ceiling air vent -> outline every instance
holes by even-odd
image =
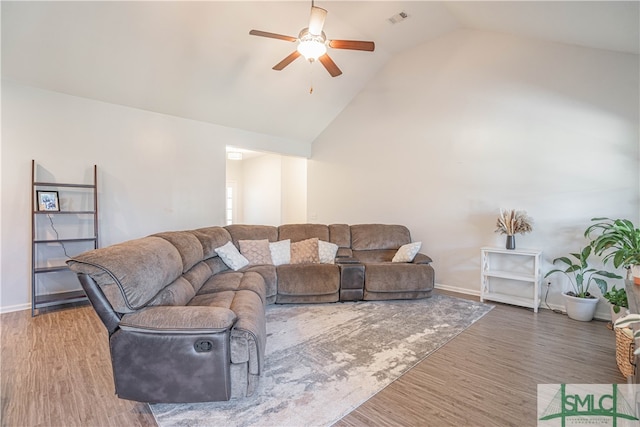
[[[388,21],[393,24],[396,24],[404,20],[408,17],[408,14],[406,12],[402,11],[388,18]]]

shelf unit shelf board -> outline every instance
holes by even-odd
[[[482,273],[488,277],[502,278],[511,280],[515,280],[527,282],[535,282],[536,278],[535,276],[531,275],[512,273],[514,272],[502,271],[495,270],[493,271],[486,271]]]
[[[483,299],[498,302],[516,305],[535,309],[539,308],[540,304],[540,300],[535,301],[530,298],[494,293],[486,293],[483,295]]]
[[[87,242],[96,241],[98,237],[87,237],[85,238],[81,238],[59,239],[51,239],[35,240],[32,242],[38,244],[55,243],[66,243],[83,242]]]
[[[42,273],[57,272],[70,270],[68,266],[65,265],[63,266],[39,267],[34,269],[34,274],[40,274]]]
[[[81,289],[76,291],[72,291],[60,293],[52,294],[47,294],[39,295],[35,296],[35,309],[40,308],[54,306],[62,304],[67,304],[75,302],[88,301],[85,293]]]
[[[85,214],[93,215],[97,212],[93,211],[35,211],[32,213],[37,214],[60,214],[65,215],[76,214],[80,215]]]
[[[95,188],[95,184],[79,184],[63,183],[41,182],[35,182],[33,183],[34,187],[48,187],[71,188],[78,188],[91,189]]]

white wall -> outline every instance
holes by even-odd
[[[239,161],[227,161],[227,180],[234,180],[238,183],[239,211],[236,223],[276,225],[291,223],[303,223],[307,221],[306,208],[307,158],[285,156],[274,154],[266,154]]]
[[[24,86],[8,81],[2,81],[2,134],[1,179],[2,183],[0,309],[4,311],[25,307],[30,301],[30,255],[31,251],[30,220],[30,161],[34,158],[54,180],[62,182],[85,181],[93,164],[98,164],[100,228],[100,242],[103,246],[165,230],[176,230],[224,224],[225,148],[227,144],[252,149],[268,147],[272,150],[294,155],[308,156],[309,146],[303,143],[295,144],[264,135],[90,100]]]
[[[282,198],[281,189],[281,174],[282,166],[281,156],[272,154],[251,158],[243,161],[243,204],[244,208],[243,212],[244,222],[248,224],[280,225],[281,221],[281,202]]]
[[[303,223],[307,222],[307,159],[287,156],[282,156],[282,182],[281,186],[282,190],[282,207],[281,224],[288,224]]]
[[[534,233],[517,236],[517,247],[536,247],[544,250],[544,270],[549,269],[549,260],[580,248],[585,242],[581,234],[595,216],[627,217],[636,222],[640,219],[639,188],[639,142],[638,127],[639,75],[638,56],[463,29],[399,55],[382,70],[313,144],[313,155],[308,166],[308,213],[322,223],[342,222],[349,223],[375,222],[407,224],[414,240],[423,240],[423,251],[433,257],[437,283],[479,293],[479,247],[486,245],[504,246],[504,236],[493,233],[499,208],[525,209],[535,220]],[[555,278],[550,303],[561,304],[559,278]]]

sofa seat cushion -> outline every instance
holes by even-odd
[[[312,296],[338,294],[340,283],[340,275],[338,266],[334,264],[290,264],[277,267],[278,285],[278,295],[303,296]]]
[[[433,268],[427,264],[398,263],[383,262],[381,263],[367,263],[365,266],[365,290],[369,292],[379,292],[386,293],[405,292],[428,291],[432,290],[434,285],[434,279]]]
[[[264,281],[265,287],[265,294],[268,301],[277,294],[277,289],[278,283],[276,269],[275,265],[257,265],[255,266],[247,266],[241,271],[245,273],[256,273],[260,275]]]
[[[257,294],[262,302],[266,304],[266,287],[264,279],[259,273],[250,271],[248,272],[238,272],[228,271],[212,276],[207,280],[198,293],[196,297],[205,294],[229,291],[249,290]]]
[[[266,338],[266,328],[265,307],[259,296],[251,290],[239,290],[237,291],[224,291],[198,295],[192,299],[188,306],[197,306],[220,307],[229,309],[237,316],[237,320],[231,331],[231,363],[248,363],[249,374],[259,374],[262,368]]]

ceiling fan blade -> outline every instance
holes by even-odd
[[[278,39],[286,41],[293,42],[297,41],[297,38],[290,36],[289,36],[273,33],[257,30],[251,30],[248,34],[252,35],[271,38]]]
[[[300,56],[301,54],[296,50],[281,61],[272,68],[274,70],[280,71]]]
[[[370,51],[374,51],[375,47],[375,43],[370,41],[343,40],[330,40],[328,44],[330,48],[343,49],[355,50]]]
[[[329,54],[325,54],[321,56],[318,59],[327,70],[330,74],[333,78],[342,74],[342,72],[335,63],[328,55]]]
[[[310,20],[308,28],[309,33],[317,36],[321,35],[324,23],[326,18],[327,12],[326,10],[312,5],[311,11]]]

